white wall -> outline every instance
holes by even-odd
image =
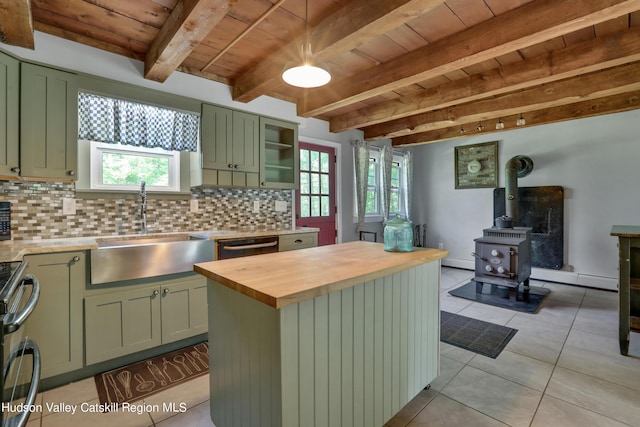
[[[340,153],[347,158],[340,158],[340,187],[338,205],[340,233],[348,237],[339,236],[341,241],[352,240],[353,216],[353,173],[348,173],[353,164],[350,141],[362,137],[361,131],[352,131],[337,133],[330,132],[328,122],[311,118],[307,119],[296,115],[296,104],[266,96],[262,96],[248,103],[241,103],[232,100],[230,87],[224,84],[179,72],[175,72],[163,83],[143,79],[144,62],[121,56],[42,33],[35,32],[35,50],[31,50],[0,44],[1,49],[13,54],[20,59],[123,82],[233,108],[240,110],[300,123],[299,135],[301,140],[306,139],[314,143],[341,147]]]
[[[531,277],[543,279],[613,289],[617,287],[617,239],[609,235],[613,224],[640,224],[640,193],[637,186],[640,181],[640,139],[638,135],[639,110],[548,125],[522,128],[495,134],[476,135],[461,139],[414,147],[415,181],[414,222],[427,223],[429,245],[435,247],[441,242],[450,253],[444,264],[473,269],[473,260],[470,254],[474,249],[473,239],[482,235],[482,229],[493,225],[493,189],[454,189],[454,146],[499,140],[499,185],[504,187],[504,165],[512,156],[520,154],[530,156],[534,162],[534,169],[529,176],[519,180],[519,186],[538,186],[559,185],[565,188],[564,222],[565,256],[566,271],[534,269]]]

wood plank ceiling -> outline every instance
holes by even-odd
[[[306,90],[287,86],[280,77],[285,65],[298,61],[305,30],[305,0],[0,0],[0,38],[3,43],[33,48],[33,29],[145,62],[145,78],[163,82],[176,70],[229,84],[235,101],[250,102],[263,94],[295,102],[300,116],[329,120],[332,132],[361,128],[367,139],[391,138],[394,145],[411,145],[450,139],[478,132],[498,132],[496,122],[504,123],[504,130],[513,129],[521,115],[530,126],[640,108],[640,0],[309,0],[309,30],[314,59],[324,62],[331,71],[332,81],[324,87]]]

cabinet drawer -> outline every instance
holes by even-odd
[[[298,233],[294,234],[279,235],[279,251],[285,251],[308,248],[317,246],[317,233]]]

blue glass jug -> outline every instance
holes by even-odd
[[[388,220],[384,228],[384,250],[394,252],[409,252],[413,251],[413,229],[411,221],[406,220],[397,216],[394,219]]]

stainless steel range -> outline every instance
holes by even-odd
[[[475,252],[471,254],[476,258],[475,263],[475,273],[476,293],[482,293],[484,283],[509,288],[509,297],[516,300],[518,288],[522,283],[524,292],[529,292],[529,279],[531,272],[531,228],[523,227],[517,227],[518,219],[518,197],[517,178],[527,176],[533,168],[533,161],[528,156],[515,156],[507,163],[505,172],[506,188],[506,213],[504,217],[496,218],[494,227],[483,230],[483,236],[475,240]]]
[[[40,286],[38,280],[33,276],[24,274],[27,262],[21,262],[0,263],[0,356],[3,362],[2,405],[2,411],[0,415],[0,426],[5,427],[21,427],[26,425],[30,414],[33,410],[39,382],[41,361],[39,351],[36,343],[25,335],[24,323],[35,308],[37,304],[40,292]]]

